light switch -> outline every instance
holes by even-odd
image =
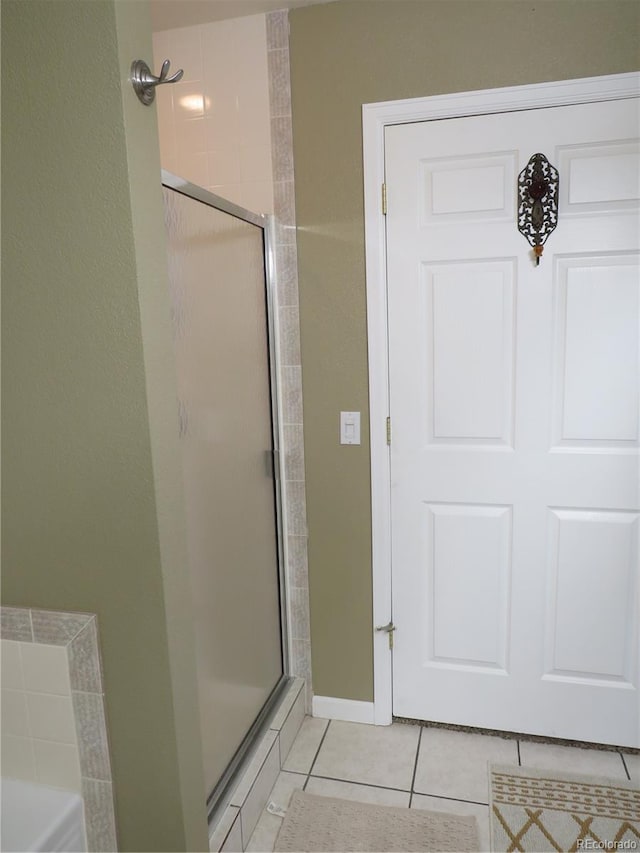
[[[358,445],[361,443],[360,438],[360,412],[340,412],[340,443],[344,445]]]

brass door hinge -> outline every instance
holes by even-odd
[[[386,436],[387,444],[391,446],[391,418],[387,416],[386,421]]]
[[[387,190],[386,183],[382,183],[382,211],[383,215],[387,215]]]
[[[376,632],[382,632],[386,633],[388,637],[388,641],[389,649],[392,650],[393,648],[393,636],[396,628],[392,621],[383,626],[376,626]]]

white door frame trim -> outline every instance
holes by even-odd
[[[386,419],[389,414],[385,220],[381,208],[381,189],[385,179],[384,132],[387,125],[502,112],[506,112],[636,97],[640,94],[640,72],[555,82],[451,94],[362,105],[363,133],[364,197],[370,417],[371,469],[373,626],[386,624],[392,618],[390,459],[386,436]],[[389,725],[392,720],[392,662],[386,634],[374,632],[374,724]]]

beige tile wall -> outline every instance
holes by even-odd
[[[208,24],[154,33],[153,41],[155,73],[159,73],[163,60],[169,57],[172,70],[184,69],[184,76],[179,83],[158,88],[157,107],[162,167],[254,212],[273,213],[273,203],[269,99],[265,15],[256,15]]]
[[[66,650],[60,647],[1,640],[2,671],[2,774],[11,777],[81,792],[80,766]]]

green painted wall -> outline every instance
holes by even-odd
[[[121,850],[207,850],[185,542],[169,325],[165,253],[155,114],[138,103],[126,79],[132,58],[153,56],[146,4],[124,0],[5,0],[2,5],[3,342],[3,603],[7,605],[96,612],[99,619],[120,846]]]
[[[640,4],[632,0],[368,0],[339,0],[290,12],[290,38],[303,378],[313,677],[315,694],[362,700],[373,698],[370,482],[368,434],[368,395],[361,124],[362,103],[633,71],[640,67]],[[338,411],[363,411],[363,445],[358,448],[338,445]]]

